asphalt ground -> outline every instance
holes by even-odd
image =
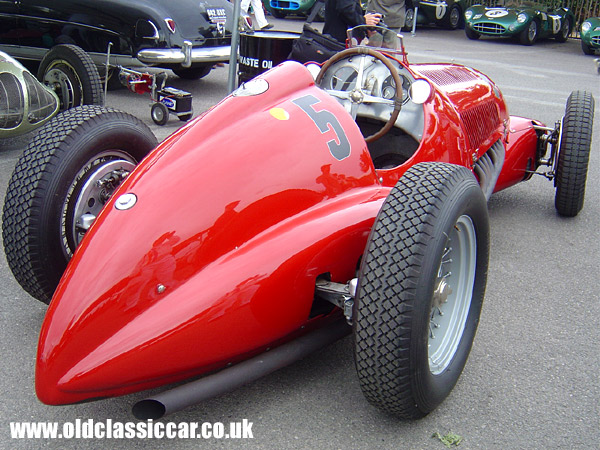
[[[598,291],[600,240],[599,224],[600,214],[600,115],[597,109],[584,210],[576,218],[564,219],[555,214],[553,184],[540,176],[493,196],[489,202],[491,225],[491,254],[486,296],[478,333],[466,368],[450,397],[435,411],[420,421],[404,422],[377,411],[362,396],[353,365],[351,338],[346,338],[290,366],[228,394],[164,418],[163,422],[231,422],[246,419],[252,423],[253,440],[170,440],[115,439],[11,440],[9,423],[15,421],[56,422],[60,425],[78,420],[133,422],[130,408],[144,393],[79,405],[58,407],[41,405],[34,393],[34,370],[37,338],[46,307],[27,295],[14,280],[2,256],[0,260],[1,299],[0,318],[0,448],[194,448],[427,449],[447,448],[432,434],[453,432],[461,437],[460,449],[598,449],[600,413],[600,305]],[[572,90],[589,89],[600,103],[600,80],[592,57],[584,56],[577,40],[562,44],[546,40],[528,48],[506,40],[467,41],[463,30],[419,29],[416,36],[404,38],[411,62],[457,62],[479,69],[496,82],[503,92],[511,114],[539,119],[551,125],[562,116],[566,99]],[[202,81],[192,82],[172,78],[170,84],[193,93],[194,115],[203,112],[227,94],[227,67],[215,69]],[[152,124],[148,98],[124,90],[108,93],[107,105],[131,112],[147,122],[161,140],[182,125],[174,116],[164,128]],[[0,195],[3,199],[6,186],[16,161],[31,136],[0,142]],[[271,19],[276,29],[301,30],[302,19]]]

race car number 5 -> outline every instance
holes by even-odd
[[[336,159],[341,161],[349,156],[351,151],[350,143],[343,128],[334,114],[327,110],[316,111],[312,106],[321,101],[312,95],[307,95],[291,101],[301,108],[310,118],[315,123],[322,135],[332,129],[336,135],[337,139],[328,140],[327,144],[330,152]]]

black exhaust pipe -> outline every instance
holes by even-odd
[[[343,319],[328,326],[318,329],[296,339],[259,355],[213,374],[177,387],[138,402],[132,408],[133,415],[140,420],[157,419],[208,399],[218,396],[235,389],[286,366],[306,356],[322,347],[330,344],[350,333],[351,329]]]

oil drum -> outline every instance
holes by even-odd
[[[241,83],[249,80],[288,59],[294,40],[300,36],[300,33],[285,31],[278,31],[267,30],[263,31],[256,31],[249,33],[242,33],[240,37],[238,82]]]

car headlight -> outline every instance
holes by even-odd
[[[466,20],[470,20],[472,18],[473,14],[474,13],[470,10],[467,10],[465,13],[465,18]]]
[[[415,104],[423,104],[428,101],[431,96],[432,92],[431,86],[427,80],[423,79],[417,79],[411,84],[409,93],[410,97]]]
[[[591,28],[591,23],[587,21],[584,21],[581,27],[581,32],[583,33],[587,33]]]
[[[520,13],[517,18],[517,22],[520,23],[524,23],[528,18],[527,14],[523,13]]]

